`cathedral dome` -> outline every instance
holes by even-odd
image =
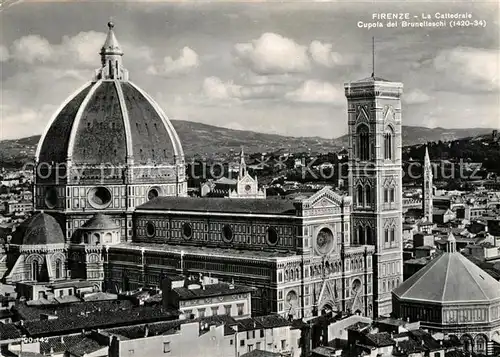
[[[64,244],[65,240],[64,235],[60,226],[56,219],[50,215],[43,212],[36,214],[21,224],[15,233],[11,244],[24,245],[36,245],[59,244]]]
[[[39,163],[63,163],[70,162],[75,165],[98,165],[103,164],[120,166],[126,164],[174,164],[179,159],[183,160],[183,152],[180,140],[173,126],[160,107],[151,97],[137,86],[128,80],[128,72],[122,65],[123,52],[115,36],[113,29],[114,24],[108,23],[109,31],[105,42],[101,50],[101,68],[97,70],[93,81],[85,85],[67,99],[53,117],[39,143],[36,157]]]

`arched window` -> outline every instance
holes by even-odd
[[[358,185],[357,190],[357,202],[358,206],[363,206],[363,189],[361,185]]]
[[[31,263],[32,276],[32,280],[34,281],[38,281],[39,273],[39,263],[37,260],[33,260],[32,265]]]
[[[365,188],[365,206],[371,206],[371,189],[370,185],[366,185]]]
[[[369,130],[367,126],[363,124],[363,125],[358,126],[357,131],[357,139],[358,143],[357,148],[357,155],[360,160],[369,160]]]
[[[62,278],[62,261],[59,259],[57,259],[55,264],[55,268],[56,272],[55,271],[56,277],[56,279],[58,279]]]
[[[395,242],[395,229],[393,226],[390,231],[390,238],[391,244]]]
[[[359,226],[358,229],[358,244],[365,244],[365,232],[363,227],[361,226]]]
[[[391,160],[392,160],[393,156],[393,138],[394,136],[393,131],[391,127],[387,127],[385,132],[384,135],[384,159]]]
[[[366,229],[366,244],[371,245],[373,244],[373,240],[372,231],[371,227],[367,226]]]
[[[389,230],[387,227],[385,230],[385,243],[389,243]]]

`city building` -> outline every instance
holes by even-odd
[[[389,314],[391,310],[391,290],[402,282],[402,223],[402,199],[401,122],[402,118],[401,107],[402,83],[392,82],[376,77],[372,74],[370,78],[345,84],[345,93],[348,103],[349,163],[349,193],[353,200],[352,223],[353,241],[362,244],[376,245],[373,264],[374,284],[374,305],[375,315]]]
[[[391,290],[402,282],[401,94],[403,85],[374,76],[344,85],[348,106],[350,196],[344,196],[326,187],[313,194],[285,200],[267,199],[258,188],[257,179],[248,175],[242,154],[237,186],[230,198],[187,198],[184,156],[180,140],[168,118],[150,96],[131,82],[122,62],[123,52],[115,36],[113,23],[109,23],[108,35],[101,50],[101,67],[96,72],[93,80],[67,99],[53,117],[41,138],[36,155],[37,167],[34,186],[35,215],[8,250],[6,281],[10,283],[51,283],[55,280],[71,279],[95,282],[96,289],[114,293],[158,286],[165,274],[208,274],[223,281],[254,287],[252,295],[252,315],[276,313],[288,319],[313,316],[325,311],[348,311],[371,317],[391,313]],[[56,234],[43,234],[50,229]]]
[[[442,333],[445,337],[459,339],[465,344],[465,349],[472,352],[492,355],[493,341],[500,342],[500,283],[456,250],[456,241],[451,233],[447,241],[447,251],[437,257],[405,281],[392,292],[393,298],[393,315],[404,320],[419,321],[422,327],[434,333]]]

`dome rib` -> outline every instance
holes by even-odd
[[[184,153],[182,147],[180,143],[180,139],[175,129],[168,118],[165,114],[160,106],[156,102],[156,101],[145,92],[133,83],[129,81],[128,83],[142,95],[156,111],[161,119],[166,128],[170,138],[174,150],[174,154],[179,158],[184,158]]]
[[[88,105],[89,101],[93,98],[96,91],[101,85],[103,81],[97,81],[92,87],[81,104],[75,116],[72,127],[69,140],[68,149],[68,160],[71,161],[73,157],[74,146],[81,119],[84,112]]]
[[[126,105],[124,96],[120,81],[114,79],[114,82],[120,104],[124,126],[126,141],[126,161],[129,162],[133,159],[133,149],[132,136],[127,106]]]
[[[481,285],[476,280],[473,274],[470,269],[470,265],[466,264],[466,262],[464,262],[463,266],[471,278],[471,279],[476,285],[483,294],[485,298],[486,299],[492,298],[484,291],[484,290]],[[471,262],[469,262],[472,264],[475,264]],[[485,271],[484,274],[487,274]],[[478,275],[482,276],[479,274],[478,274]]]
[[[35,156],[37,163],[39,160],[43,145],[47,136],[61,113],[68,104],[75,99],[84,91],[90,86],[92,85],[92,82],[87,82],[75,91],[69,96],[65,100],[56,110],[52,115],[52,116],[48,123],[45,127],[44,131],[39,140]]]
[[[448,281],[448,277],[450,269],[450,260],[452,259],[448,259],[446,269],[445,281],[443,290],[441,298],[441,301],[444,301],[446,293]]]

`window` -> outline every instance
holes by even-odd
[[[241,340],[240,342],[240,346],[245,346],[245,340]]]
[[[281,350],[285,350],[286,346],[286,340],[281,340]]]
[[[389,195],[388,190],[386,187],[384,190],[384,203],[388,203],[389,201]]]
[[[389,231],[386,227],[385,232],[385,243],[388,243],[389,241]]]
[[[248,345],[247,347],[247,351],[250,352],[253,350],[253,345]]]
[[[206,309],[204,308],[200,308],[202,309],[198,309],[198,317],[202,318],[205,317],[205,311]]]
[[[283,291],[279,290],[281,291],[278,291],[278,298],[279,300],[283,299]]]
[[[358,155],[357,155],[360,160],[368,160],[369,158],[369,131],[367,126],[365,125],[360,125],[357,129],[357,137],[358,145],[357,151]]]
[[[358,243],[361,244],[365,244],[365,235],[363,227],[359,226],[361,227],[358,227]]]
[[[231,305],[225,305],[224,307],[225,311],[225,315],[226,315],[230,316],[231,314]]]
[[[58,260],[57,258],[55,266],[56,270],[56,279],[58,279],[62,278],[62,262],[59,258]]]
[[[63,290],[60,290],[59,293],[59,297],[63,297]]]
[[[37,281],[38,279],[39,268],[39,264],[37,260],[33,260],[32,265],[32,279],[33,281]]]
[[[363,189],[361,185],[360,184],[357,188],[357,204],[360,206],[364,205],[363,204]]]
[[[164,342],[163,345],[163,349],[164,353],[170,353],[171,351],[170,342]]]
[[[368,184],[365,188],[365,205],[367,206],[371,206],[371,188]]]
[[[392,128],[388,127],[384,135],[384,159],[388,160],[392,160],[393,154],[393,132]]]
[[[218,315],[218,306],[213,306],[215,307],[211,307],[212,312],[212,316],[214,316]]]
[[[256,333],[255,335],[255,330],[253,330],[252,333],[252,338],[255,339]]]
[[[372,231],[370,227],[368,225],[366,228],[366,244],[371,245],[373,244],[372,233]]]
[[[242,316],[243,314],[243,312],[244,304],[237,304],[238,316]]]
[[[263,338],[264,336],[264,329],[261,329],[260,332],[260,337]]]
[[[391,234],[390,236],[391,240],[391,244],[395,242],[395,229],[393,228],[392,227],[390,232]]]
[[[261,342],[257,342],[256,345],[256,349],[259,350],[261,349]]]
[[[394,188],[390,188],[389,192],[390,194],[390,202],[395,202],[395,190]]]
[[[233,345],[233,339],[230,339],[230,345]]]

